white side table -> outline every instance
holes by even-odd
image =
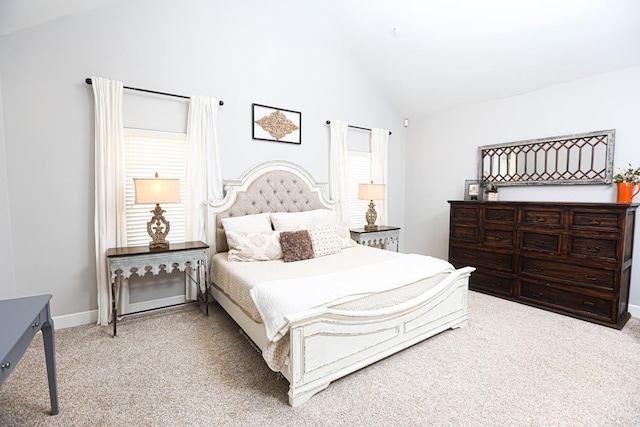
[[[350,229],[351,238],[359,244],[375,247],[380,247],[383,249],[388,249],[388,244],[394,244],[397,252],[399,245],[399,237],[400,227],[388,226],[384,226],[380,225],[377,230],[365,230],[364,228]]]
[[[164,269],[169,274],[176,268],[187,275],[190,279],[197,283],[198,293],[198,299],[202,298],[206,305],[206,311],[208,316],[207,261],[207,253],[208,245],[200,241],[179,243],[171,243],[169,249],[151,249],[147,246],[110,248],[106,253],[110,275],[111,289],[113,333],[116,337],[117,312],[116,283],[119,277],[128,280],[132,274],[144,275],[147,271],[151,271],[154,276]],[[205,286],[204,295],[202,297],[201,282],[201,277],[204,277]],[[192,271],[196,271],[195,279]]]

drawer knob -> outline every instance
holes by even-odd
[[[544,217],[537,217],[536,220],[536,222],[541,222],[543,223],[547,221],[548,220]]]
[[[494,288],[498,288],[499,286],[499,284],[495,282],[491,282],[490,285],[490,286]]]
[[[600,248],[596,246],[588,246],[587,249],[588,253],[589,252],[595,253],[600,251]]]
[[[533,295],[537,297],[542,297],[543,295],[543,293],[538,291],[539,292],[533,292]]]
[[[583,305],[591,307],[594,307],[595,305],[595,303],[589,301],[585,301],[584,300]]]
[[[39,326],[39,322],[36,322],[31,325],[34,329],[35,328]]]
[[[588,222],[589,225],[600,225],[601,223],[601,221],[597,219],[589,219]]]
[[[9,362],[7,362],[5,363],[1,365],[0,364],[0,368],[5,369],[9,369],[11,365],[11,363]]]
[[[534,271],[540,272],[544,271],[544,267],[538,266],[539,265],[534,265],[533,268]]]
[[[534,241],[534,245],[537,247],[544,247],[546,246],[545,242],[540,241],[536,241],[535,243]]]
[[[597,277],[587,274],[585,274],[585,278],[588,280],[595,281],[597,280]]]

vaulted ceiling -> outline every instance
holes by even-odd
[[[421,117],[429,113],[516,95],[562,83],[640,65],[640,0],[316,0],[309,7],[320,7],[328,19],[332,20],[354,58],[371,74],[381,89],[402,115],[408,118]],[[0,35],[84,10],[99,7],[114,0],[0,0]]]

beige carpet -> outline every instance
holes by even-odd
[[[287,406],[288,383],[269,370],[250,344],[238,333],[238,326],[214,303],[207,318],[193,306],[129,317],[119,323],[117,339],[110,338],[110,329],[91,325],[55,331],[60,403],[60,415],[48,416],[49,404],[42,340],[38,335],[16,369],[0,389],[0,426],[257,426],[457,426],[640,426],[640,320],[632,319],[622,332],[470,291],[469,300],[470,324],[465,328],[448,331],[335,382],[298,409]]]

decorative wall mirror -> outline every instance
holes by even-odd
[[[480,180],[494,182],[501,186],[557,184],[608,184],[612,182],[615,129],[577,134],[513,142],[479,147],[479,161],[478,170]]]

